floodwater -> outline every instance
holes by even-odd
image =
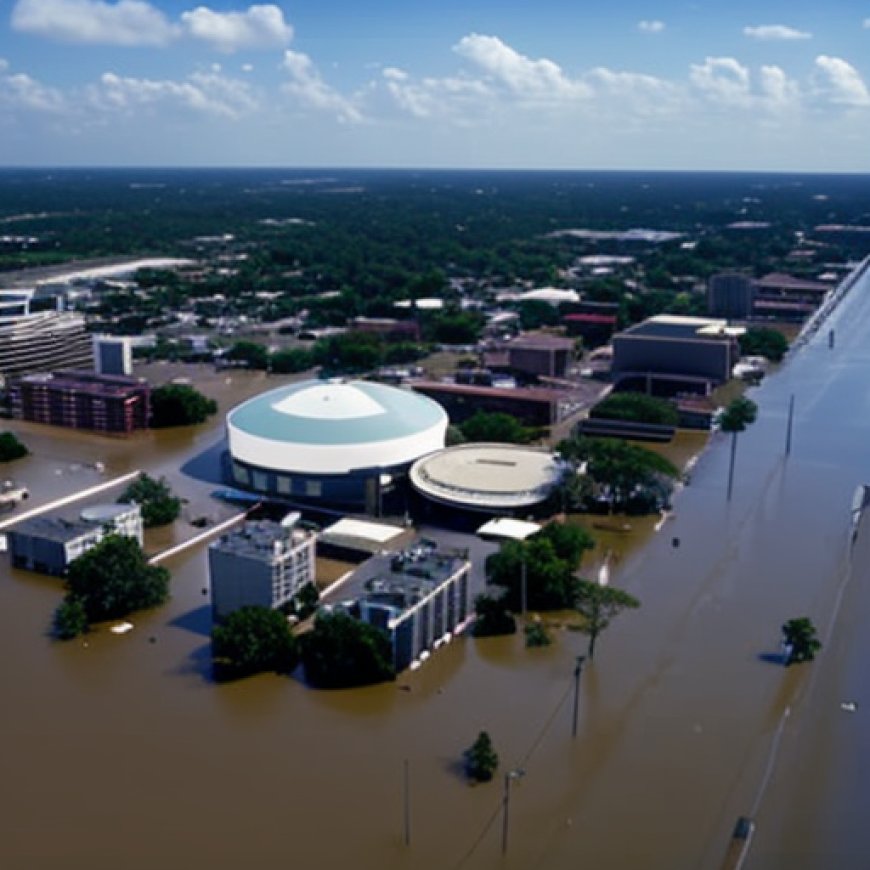
[[[865,277],[834,314],[836,348],[821,334],[752,394],[760,405],[759,421],[740,438],[733,500],[725,500],[729,444],[716,435],[660,531],[645,529],[646,544],[611,564],[610,581],[642,599],[642,609],[620,616],[599,642],[596,661],[583,666],[577,736],[571,739],[575,656],[586,651],[583,636],[561,630],[550,648],[525,650],[522,638],[458,639],[394,684],[341,692],[312,691],[293,679],[265,675],[229,686],[210,683],[205,548],[171,558],[173,599],[162,609],[133,619],[137,627],[122,637],[103,630],[68,645],[52,642],[47,632],[61,592],[57,581],[4,568],[0,584],[0,795],[0,866],[7,868],[211,867],[400,868],[720,868],[737,817],[752,814],[758,825],[747,867],[868,867],[860,808],[868,806],[867,749],[867,633],[860,631],[870,530],[849,547],[849,510],[854,487],[868,478],[870,405],[870,281]],[[77,436],[59,438],[15,423],[37,455],[10,468],[43,501],[134,468],[165,475],[191,499],[185,519],[224,515],[207,500],[211,487],[179,470],[218,440],[218,422],[184,433],[153,433],[128,442]],[[785,669],[776,660],[781,622],[807,614],[819,625],[825,648],[817,663]],[[489,730],[502,763],[495,782],[471,787],[461,778],[460,756],[481,729]],[[214,381],[223,408],[266,383],[234,374],[235,382]],[[511,771],[508,837],[503,856],[502,775]],[[797,401],[792,453],[784,457],[788,400]],[[846,698],[858,702],[853,714],[838,706]]]

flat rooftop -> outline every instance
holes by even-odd
[[[718,319],[669,315],[660,315],[648,319],[623,331],[622,335],[680,339],[699,339],[718,340],[724,337],[730,338],[741,333],[740,328],[730,327],[725,319]]]

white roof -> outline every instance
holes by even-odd
[[[402,534],[405,530],[403,527],[348,518],[343,518],[321,532],[320,537],[332,537],[336,536],[356,538],[383,544]]]
[[[272,409],[285,415],[321,420],[343,420],[363,418],[385,414],[386,409],[367,393],[354,384],[346,383],[325,383],[312,386],[303,391],[294,392],[273,404]]]
[[[414,300],[401,300],[394,303],[394,307],[400,308],[409,309],[413,306],[420,310],[439,310],[444,308],[444,300],[440,298],[431,297],[429,298],[422,298]]]
[[[556,288],[539,288],[521,293],[519,299],[522,301],[534,300],[547,302],[553,304],[557,304],[563,302],[580,302],[580,297],[576,290],[568,290]]]
[[[477,529],[477,534],[482,536],[499,537],[517,540],[523,540],[541,530],[542,526],[536,523],[509,518],[501,517],[489,521]]]

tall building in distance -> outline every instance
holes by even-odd
[[[95,372],[102,375],[132,376],[132,343],[130,338],[125,336],[112,336],[98,335],[93,337],[93,355]]]
[[[315,581],[315,534],[297,527],[298,514],[289,514],[281,523],[268,520],[250,521],[227,533],[210,545],[208,554],[213,618],[217,622],[244,606],[277,608],[291,601],[304,586]]]
[[[79,314],[63,311],[63,296],[41,293],[35,288],[10,290],[0,290],[0,387],[16,375],[44,372],[67,367],[92,368],[91,336],[86,331],[84,318]]]
[[[743,320],[752,317],[756,294],[756,282],[748,275],[736,273],[722,273],[711,276],[708,283],[707,294],[707,312],[712,317]]]
[[[50,373],[28,375],[14,379],[10,384],[9,391],[14,415],[28,421],[70,428],[91,430],[111,434],[127,435],[136,430],[147,428],[150,414],[150,388],[146,382],[130,377],[100,375],[87,371],[63,370]]]

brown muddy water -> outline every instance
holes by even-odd
[[[866,566],[870,553],[861,536],[848,561],[848,521],[852,491],[870,474],[869,303],[864,280],[831,319],[838,330],[836,351],[814,341],[752,394],[762,407],[757,424],[740,437],[734,499],[726,503],[727,441],[716,435],[662,530],[647,529],[644,547],[622,553],[609,578],[641,599],[643,607],[614,621],[582,675],[577,738],[571,738],[573,668],[585,639],[565,630],[548,649],[525,650],[522,639],[456,640],[395,684],[335,693],[309,690],[297,680],[267,675],[220,687],[209,680],[206,548],[172,558],[172,599],[166,607],[134,618],[135,629],[122,637],[102,630],[70,644],[53,643],[47,632],[62,591],[57,581],[3,567],[0,582],[0,795],[0,868],[302,867],[425,868],[720,868],[737,816],[753,814],[759,824],[747,867],[868,867],[863,826],[845,823],[869,803],[867,778],[854,776],[847,759],[859,757],[866,773],[867,678],[859,663],[868,641],[856,627],[856,607],[867,605]],[[172,534],[146,542],[150,550],[191,532],[186,520],[232,513],[208,499],[212,487],[181,470],[219,440],[219,421],[188,432],[160,432],[125,441],[64,434],[14,423],[35,453],[7,470],[30,486],[36,504],[138,467],[167,477],[191,501]],[[821,628],[826,651],[814,665],[783,669],[775,660],[783,620],[809,614]],[[490,732],[502,763],[494,782],[470,788],[461,777],[460,756],[482,728]],[[268,385],[264,377],[233,375],[231,384],[215,375],[211,391],[225,408]],[[502,855],[502,774],[520,767],[526,775],[511,781],[508,850]],[[790,394],[797,394],[794,450],[783,457],[786,411]],[[404,844],[404,761],[409,769],[410,846]],[[857,713],[844,713],[832,684],[858,702]],[[792,712],[777,739],[785,708]],[[841,588],[848,606],[835,607]]]

